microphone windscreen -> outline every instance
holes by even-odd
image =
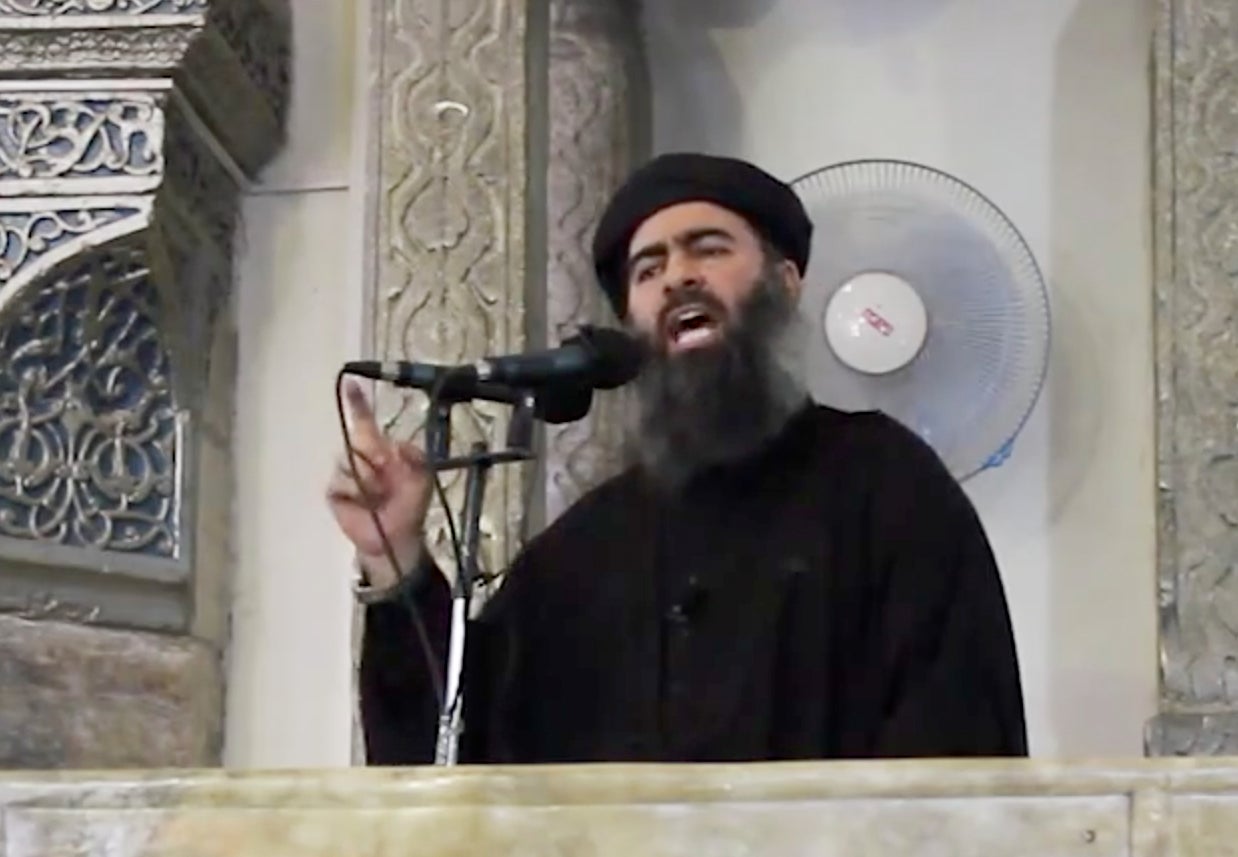
[[[536,392],[535,416],[547,424],[561,424],[575,422],[585,417],[590,412],[593,396],[593,388],[586,385],[550,385]]]
[[[638,375],[645,358],[645,350],[637,340],[623,331],[612,328],[583,326],[578,336],[571,338],[588,349],[594,358],[591,381],[596,389],[613,389],[625,385]]]

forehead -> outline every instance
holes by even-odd
[[[633,234],[628,247],[629,256],[648,246],[663,243],[672,243],[685,233],[705,229],[715,229],[722,230],[738,238],[749,237],[755,238],[755,233],[744,218],[732,211],[714,203],[702,201],[694,201],[676,204],[660,210],[642,222]]]

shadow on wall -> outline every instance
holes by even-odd
[[[1150,198],[1148,132],[1149,75],[1130,75],[1133,63],[1146,68],[1152,41],[1152,9],[1132,13],[1133,4],[1080,0],[1059,36],[1055,59],[1052,115],[1049,270],[1053,271],[1054,345],[1049,371],[1048,503],[1050,715],[1061,753],[1129,755],[1138,747],[1141,722],[1155,710],[1155,606],[1154,541],[1152,452]],[[1089,561],[1099,553],[1106,562]]]
[[[684,28],[711,29],[731,29],[752,27],[759,24],[776,26],[784,20],[795,25],[786,31],[811,37],[815,41],[833,36],[850,41],[869,38],[885,40],[923,26],[956,0],[711,0],[684,0],[684,2],[660,4],[671,8],[657,12],[663,20]]]
[[[718,46],[726,31],[760,26],[781,53],[790,52],[802,38],[816,45],[837,41],[887,40],[924,25],[956,0],[679,0],[673,3],[646,3],[642,11],[642,33],[648,54],[657,57],[657,66],[667,71],[666,77],[650,80],[656,95],[653,99],[654,154],[678,150],[694,150],[730,156],[742,147],[744,137],[760,133],[760,129],[748,127],[743,99]]]
[[[641,32],[647,57],[658,57],[654,65],[666,72],[663,76],[650,75],[652,115],[651,156],[674,151],[696,151],[717,155],[733,155],[743,136],[744,112],[739,89],[727,69],[711,31],[718,28],[754,27],[778,0],[680,0],[676,2],[642,3]]]
[[[933,18],[942,13],[954,0],[826,0],[816,3],[803,3],[803,8],[797,16],[803,26],[818,39],[824,34],[836,34],[835,38],[854,42],[858,40],[887,40],[924,26]],[[819,20],[814,19],[808,10],[816,11],[820,16]]]

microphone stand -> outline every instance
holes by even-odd
[[[452,592],[452,608],[443,704],[440,714],[434,764],[441,766],[455,766],[458,761],[459,740],[464,730],[464,696],[462,684],[469,608],[479,571],[480,520],[489,471],[497,464],[531,460],[535,398],[531,390],[522,393],[513,411],[508,431],[506,449],[491,451],[485,441],[474,442],[468,455],[450,458],[450,422],[452,406],[460,403],[460,399],[449,398],[432,400],[426,429],[428,450],[434,470],[466,469],[466,479],[460,562]]]

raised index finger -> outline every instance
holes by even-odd
[[[356,381],[349,380],[345,385],[345,395],[349,410],[351,425],[357,440],[362,447],[372,447],[382,442],[383,438],[379,428],[371,405],[360,385]]]

